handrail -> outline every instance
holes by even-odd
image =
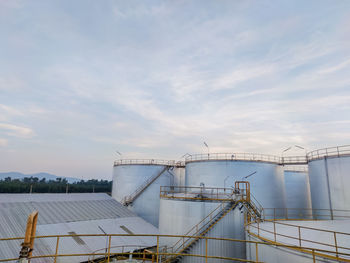
[[[203,187],[181,186],[160,186],[160,198],[178,199],[189,200],[198,199],[202,200],[225,201],[232,201],[234,193],[234,188],[207,187]]]
[[[306,173],[308,172],[308,168],[307,166],[297,165],[288,165],[284,167],[284,172],[297,172]]]
[[[272,224],[274,230],[269,230],[263,227],[257,219],[255,222],[247,223],[246,226],[246,230],[249,234],[253,234],[259,238],[263,240],[271,242],[273,244],[277,244],[282,242],[278,241],[278,237],[283,237],[284,243],[286,243],[285,239],[290,239],[298,242],[297,247],[302,247],[302,243],[311,243],[315,245],[318,245],[330,247],[330,249],[334,249],[333,253],[335,253],[338,258],[340,253],[339,249],[347,250],[347,253],[341,252],[350,257],[350,248],[339,245],[340,235],[347,236],[350,240],[350,233],[335,231],[328,230],[305,226],[295,225],[282,222],[274,220],[264,220],[264,224],[267,222]],[[329,233],[332,236],[334,243],[325,243],[318,240],[312,240],[304,238],[303,231],[301,230],[308,230],[325,233]],[[293,230],[295,230],[292,235],[290,231],[286,232],[289,234],[283,234],[277,231],[277,225],[283,225],[289,227]],[[261,235],[262,232],[273,235],[272,240],[265,235]],[[254,233],[250,229],[250,228],[256,229]],[[350,263],[350,260],[346,261]],[[292,243],[288,245],[293,245]],[[329,251],[333,251],[328,249],[327,249]]]
[[[234,243],[241,243],[255,245],[256,255],[260,256],[261,250],[259,247],[272,245],[278,248],[285,248],[292,249],[311,254],[313,257],[318,256],[345,262],[349,262],[350,253],[346,253],[339,251],[338,252],[334,251],[304,246],[298,246],[271,242],[267,243],[263,241],[244,240],[228,238],[221,238],[201,236],[170,235],[135,234],[82,234],[76,235],[58,235],[36,236],[35,239],[56,238],[56,245],[57,251],[53,254],[42,254],[29,257],[32,259],[39,258],[52,258],[56,260],[57,258],[62,257],[90,256],[99,255],[107,258],[107,262],[111,262],[111,257],[124,254],[126,253],[115,253],[110,251],[111,243],[111,239],[114,237],[126,237],[130,236],[141,237],[153,237],[157,240],[157,244],[155,251],[139,252],[126,252],[129,254],[141,257],[145,255],[152,256],[156,258],[155,262],[161,262],[158,260],[162,257],[187,256],[201,258],[204,260],[211,259],[224,259],[233,261],[250,262],[262,262],[257,259],[255,260],[240,259],[228,257],[207,255],[208,247],[206,247],[203,251],[197,252],[200,254],[168,253],[164,253],[159,250],[159,238],[197,238],[203,240],[207,240],[206,243],[210,240],[217,241],[226,241]],[[69,237],[100,237],[104,239],[108,238],[107,251],[104,253],[80,253],[64,254],[58,253],[59,244],[63,242],[64,239]],[[18,258],[0,258],[0,262],[5,262],[18,260]],[[9,241],[9,238],[0,238],[0,242],[5,241]],[[23,239],[23,237],[15,237],[14,239]]]
[[[160,176],[167,170],[169,169],[166,165],[161,171],[150,177],[137,188],[134,192],[129,195],[124,197],[121,202],[124,205],[126,205],[133,202],[144,190]]]
[[[343,146],[338,146],[325,148],[312,151],[306,154],[309,161],[325,158],[323,157],[335,157],[346,156],[350,156],[350,145],[341,145]]]
[[[196,154],[186,154],[185,161],[166,160],[156,159],[122,159],[114,161],[114,166],[121,165],[143,164],[148,165],[158,165],[181,166],[185,166],[186,163],[190,162],[199,161],[214,160],[251,161],[275,163],[281,165],[295,165],[306,164],[310,161],[327,157],[331,157],[350,156],[350,145],[344,145],[338,146],[325,148],[316,150],[309,152],[305,155],[297,156],[279,156],[267,154],[253,153],[218,153]]]
[[[121,253],[128,253],[129,251],[124,252],[124,248],[132,248],[143,249],[144,247],[145,246],[135,245],[121,245],[117,246],[111,246],[110,248],[110,252],[114,248],[121,248]],[[106,248],[100,248],[102,249],[95,250],[91,253],[94,255],[89,256],[88,260],[86,261],[91,262],[89,261],[94,262],[95,256],[101,254],[97,252],[103,251],[102,252],[106,250]]]
[[[294,165],[307,164],[308,161],[306,155],[298,156],[289,156],[281,157],[273,155],[266,154],[252,153],[209,153],[207,154],[197,154],[187,155],[185,159],[185,163],[200,161],[220,161],[224,160],[229,161],[246,161],[263,162],[274,163],[280,165]]]
[[[237,187],[233,188],[228,188],[230,194],[227,199],[232,203],[225,205],[221,202],[217,207],[198,223],[191,228],[185,235],[186,236],[190,235],[201,236],[205,233],[231,210],[235,208],[240,202],[247,209],[249,213],[249,217],[252,216],[256,219],[261,217],[263,213],[263,209],[260,203],[256,199],[255,197],[251,195],[248,182],[243,181],[236,183]],[[209,190],[222,190],[226,193],[227,188],[199,187],[161,187],[161,196],[169,197],[173,197],[175,195],[169,196],[167,190],[162,189],[172,189],[169,191],[173,194],[174,192],[183,194],[183,189],[199,190],[201,194],[199,198],[207,200],[210,199],[207,197],[203,197],[202,193],[213,193]],[[173,246],[169,248],[173,252],[182,252],[194,242],[189,238],[186,240],[183,238],[177,241]],[[239,183],[245,185],[249,188],[240,188]],[[219,200],[220,200],[218,194],[211,200]],[[182,191],[172,191],[177,188],[182,190]],[[176,198],[187,198],[182,196],[183,197],[174,197]],[[190,199],[194,199],[191,196]]]
[[[268,162],[277,163],[277,165],[280,161],[280,157],[272,155],[265,154],[247,153],[209,153],[207,154],[197,154],[187,155],[185,159],[185,162],[201,161],[210,160],[237,160],[256,161]]]
[[[300,218],[304,218],[303,220],[309,220],[311,218],[314,220],[319,220],[350,219],[350,210],[325,209],[303,208],[263,208],[264,212],[264,218],[267,218],[275,220],[300,220]],[[306,217],[310,217],[310,218],[306,218]]]
[[[220,213],[225,207],[224,203],[221,203],[205,217],[198,223],[194,225],[191,229],[184,234],[184,236],[196,236],[195,233],[198,233],[198,226],[200,225],[209,218],[209,220],[205,225],[208,223]],[[179,239],[172,247],[170,247],[172,252],[174,252],[174,249],[182,240],[183,239]],[[218,210],[219,212],[213,217],[213,214],[217,212]],[[190,235],[191,232],[196,229],[196,231],[192,234]],[[178,250],[176,249],[175,249],[176,252]]]
[[[114,166],[123,165],[133,165],[137,164],[148,165],[159,165],[174,166],[179,163],[174,160],[153,159],[119,159],[114,162]]]

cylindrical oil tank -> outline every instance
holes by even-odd
[[[309,162],[308,164],[310,183],[312,205],[314,216],[317,209],[342,210],[350,210],[350,178],[349,174],[350,168],[350,145],[346,146],[341,146],[316,150],[308,153],[308,158]],[[329,215],[337,219],[336,214],[329,212]],[[320,210],[317,214],[321,214]]]
[[[265,216],[269,218],[274,217],[285,217],[286,198],[283,167],[279,165],[280,159],[274,156],[257,154],[211,154],[209,155],[191,155],[186,158],[186,186],[198,186],[202,184],[212,187],[230,187],[234,186],[235,181],[249,181],[250,185],[251,193],[264,208],[271,208],[266,211]],[[272,208],[277,208],[274,216],[272,213]]]
[[[198,236],[196,229],[200,228],[205,225],[204,229],[210,225],[206,220],[210,220],[210,213],[213,217],[221,208],[231,204],[209,201],[205,201],[183,200],[160,198],[159,232],[163,235],[177,235]],[[234,209],[229,211],[226,215],[216,222],[204,236],[209,237],[229,238],[245,240],[244,225],[244,215],[239,209],[239,205]],[[245,259],[246,255],[245,251],[246,247],[244,242],[232,242],[217,240],[208,240],[207,247],[207,255]],[[186,242],[187,239],[166,237],[160,237],[160,245],[176,253],[184,253],[175,249],[182,246],[182,242]],[[200,255],[205,255],[205,240],[198,240],[188,253]],[[203,262],[204,258],[189,257],[183,257],[181,262],[185,262],[198,263]],[[220,262],[227,262],[220,259],[208,259],[209,263]]]
[[[113,177],[112,196],[114,198],[118,201],[123,203],[127,198],[129,201],[127,207],[148,222],[158,227],[159,213],[159,202],[160,186],[165,185],[173,185],[174,181],[174,176],[172,171],[173,167],[168,161],[156,160],[117,160],[114,165]]]
[[[305,218],[312,218],[312,210],[311,199],[310,186],[307,167],[303,166],[286,166],[284,169],[284,176],[285,182],[286,196],[287,214],[288,218],[294,218],[298,219]]]

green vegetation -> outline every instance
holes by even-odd
[[[111,193],[112,182],[107,180],[90,180],[86,181],[82,180],[77,182],[72,183],[68,183],[67,179],[58,178],[55,180],[50,180],[48,181],[44,178],[40,180],[36,177],[26,177],[21,180],[19,179],[11,179],[11,177],[8,177],[3,180],[0,180],[0,193],[60,193],[64,193],[68,190],[69,193],[85,193],[98,192]]]

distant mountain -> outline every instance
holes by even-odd
[[[4,173],[0,173],[0,180],[4,179],[7,177],[11,177],[11,179],[22,179],[25,177],[37,177],[40,181],[42,178],[46,178],[46,180],[56,180],[56,178],[65,178],[69,183],[73,183],[81,180],[81,179],[69,177],[60,177],[52,174],[46,173],[41,173],[29,174],[25,174],[18,172],[6,172]]]

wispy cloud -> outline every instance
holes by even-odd
[[[0,130],[1,130],[6,134],[11,136],[27,138],[31,137],[34,135],[34,131],[31,129],[27,127],[20,126],[12,124],[4,123],[0,123]]]
[[[81,1],[46,2],[0,1],[1,10],[6,10],[1,17],[0,32],[2,36],[0,60],[0,120],[1,146],[11,143],[11,147],[2,147],[4,158],[0,163],[4,169],[10,169],[11,160],[21,158],[23,169],[36,169],[36,165],[73,176],[72,171],[84,176],[109,175],[116,148],[128,157],[177,158],[187,152],[206,151],[203,140],[209,144],[211,151],[223,152],[240,151],[262,152],[280,154],[280,150],[291,144],[300,144],[309,149],[348,142],[349,121],[350,49],[349,26],[350,4],[345,1],[331,4],[317,1],[275,2],[272,9],[270,4],[257,1],[200,1],[179,1],[167,2],[152,0],[146,3],[131,1],[100,2],[80,9]],[[40,156],[41,164],[26,162],[29,156]],[[8,148],[14,150],[10,155]]]

